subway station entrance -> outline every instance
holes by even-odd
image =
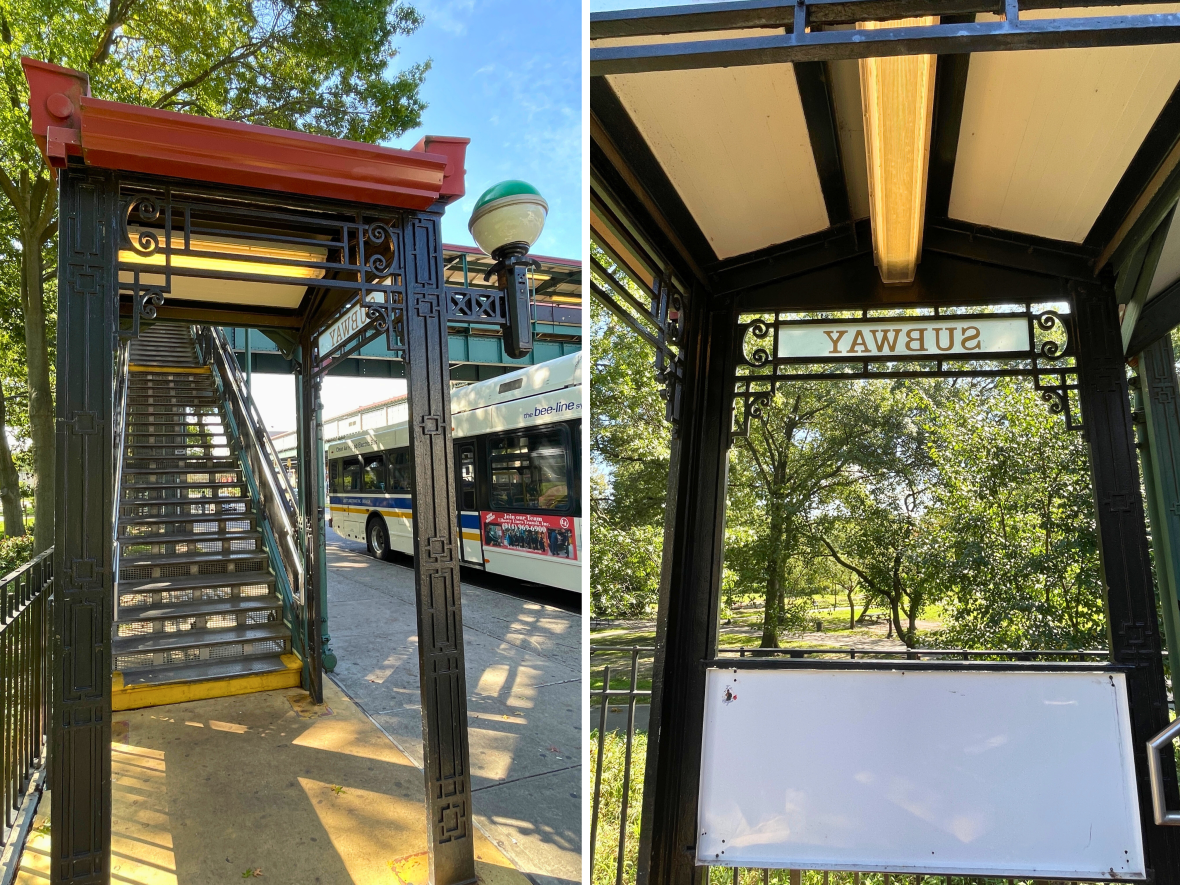
[[[110,882],[112,848],[112,711],[301,685],[313,706],[324,704],[324,674],[334,663],[327,633],[324,474],[319,387],[325,374],[377,338],[406,366],[410,449],[429,882],[455,883],[476,881],[450,406],[448,324],[517,330],[511,349],[516,358],[530,351],[526,242],[514,242],[496,269],[500,285],[471,289],[447,284],[439,226],[445,207],[464,194],[465,138],[427,137],[412,150],[397,150],[93,99],[85,74],[25,58],[33,132],[60,185],[56,512],[51,571],[39,559],[27,582],[30,593],[54,590],[44,666],[48,684],[48,785],[52,791],[50,881]],[[293,490],[253,404],[222,326],[254,328],[284,346],[297,368],[299,479]],[[39,747],[39,733],[18,739]]]

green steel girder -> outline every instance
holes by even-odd
[[[523,359],[510,359],[504,352],[503,339],[497,335],[459,334],[453,331],[448,335],[449,356],[453,377],[462,376],[464,380],[487,377],[520,367],[541,363],[581,350],[580,330],[576,327],[544,323],[534,323],[534,350]],[[391,355],[381,337],[363,347],[354,355],[342,361],[330,374],[340,376],[373,377],[404,377],[403,361]],[[252,371],[288,374],[291,370],[290,361],[282,355],[276,343],[255,329],[249,336]],[[225,328],[226,333],[241,361],[245,359],[246,329]],[[564,336],[558,339],[537,338],[538,335]]]

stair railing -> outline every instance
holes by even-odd
[[[230,431],[241,453],[245,477],[259,508],[260,525],[276,570],[276,584],[283,599],[284,618],[292,630],[293,640],[303,660],[307,661],[305,637],[303,630],[306,580],[301,541],[304,536],[304,526],[295,495],[257,407],[251,397],[229,341],[220,327],[197,327],[196,341],[204,362],[210,365],[227,409]]]
[[[113,539],[113,571],[115,590],[115,616],[118,616],[118,601],[119,565],[121,545],[119,535],[120,512],[122,501],[122,477],[127,442],[125,432],[129,386],[130,340],[120,340],[116,364],[113,439],[115,462],[112,523]]]

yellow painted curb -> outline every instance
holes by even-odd
[[[128,369],[133,372],[145,372],[179,374],[211,374],[210,366],[186,367],[148,366],[129,364]]]
[[[297,687],[301,685],[302,662],[293,654],[282,655],[286,670],[261,674],[250,674],[234,677],[187,683],[168,683],[156,685],[125,685],[122,673],[117,671],[112,676],[112,710],[121,711],[258,692]]]

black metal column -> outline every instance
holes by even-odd
[[[59,289],[57,338],[55,551],[53,557],[55,596],[53,608],[51,726],[51,883],[108,883],[110,873],[111,811],[111,637],[113,610],[113,403],[117,324],[116,278],[117,184],[112,174],[88,170],[63,170],[60,175]]]
[[[732,371],[734,324],[731,311],[698,308],[704,297],[691,301],[684,343],[685,377],[675,478],[674,507],[665,536],[665,557],[657,631],[657,649],[653,680],[652,740],[659,749],[650,755],[645,775],[639,882],[684,885],[704,879],[694,864],[704,701],[705,660],[714,657],[717,639],[720,574],[723,549],[726,479],[733,386],[726,383]]]
[[[323,678],[321,628],[321,596],[326,590],[321,580],[320,564],[325,553],[320,526],[324,513],[324,504],[321,494],[323,481],[315,474],[320,461],[314,453],[321,437],[315,422],[319,413],[316,402],[319,381],[309,377],[312,363],[311,344],[308,339],[301,345],[301,373],[296,374],[297,418],[297,433],[299,486],[298,497],[302,510],[304,530],[302,540],[304,559],[303,593],[308,659],[306,666],[309,692],[315,704],[323,704]]]
[[[1140,453],[1154,561],[1160,614],[1171,673],[1180,680],[1180,611],[1177,604],[1178,575],[1180,571],[1180,386],[1177,382],[1174,353],[1169,335],[1164,335],[1141,352],[1138,357],[1138,408],[1142,408],[1143,418],[1140,440]]]
[[[1127,677],[1140,812],[1148,867],[1154,871],[1156,885],[1180,884],[1180,829],[1154,825],[1147,766],[1146,742],[1168,724],[1169,716],[1143,501],[1141,495],[1127,378],[1114,290],[1097,285],[1077,285],[1075,306],[1081,407],[1090,455],[1103,582],[1106,594],[1109,641],[1113,662],[1130,667]]]
[[[413,523],[423,741],[430,857],[430,880],[433,885],[454,885],[475,880],[464,659],[451,422],[448,345],[439,215],[424,213],[406,215],[403,233],[406,299],[403,334],[408,392],[408,421],[412,465]]]

